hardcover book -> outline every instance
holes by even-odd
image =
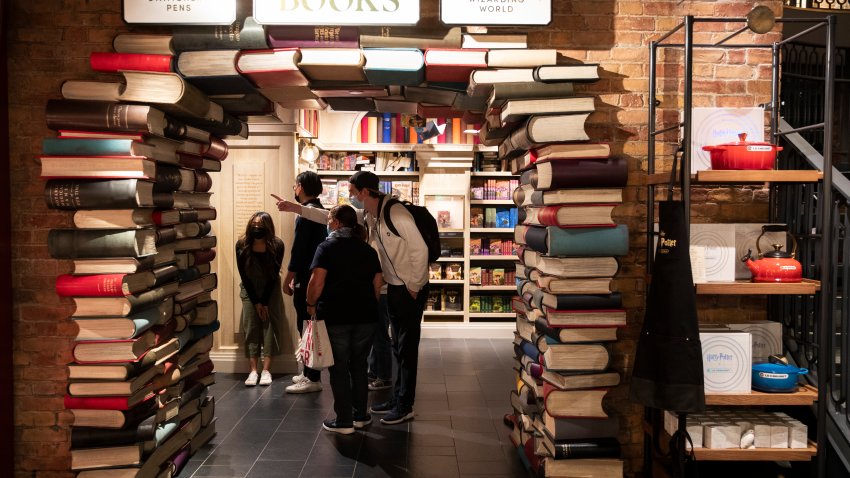
[[[562,205],[539,207],[531,207],[523,208],[519,213],[518,218],[522,224],[530,225],[568,227],[573,226],[615,226],[612,216],[612,211],[618,204],[571,204],[569,205]]]
[[[128,53],[104,52],[92,52],[90,55],[90,66],[93,71],[116,73],[123,70],[166,72],[172,72],[172,54]]]
[[[57,259],[68,259],[102,257],[140,257],[155,253],[155,231],[143,229],[135,230],[89,230],[67,229],[54,229],[49,232],[47,240],[50,255]]]
[[[522,80],[517,82],[503,82],[497,81],[493,82],[487,100],[487,104],[488,108],[501,108],[506,100],[513,99],[556,98],[572,95],[574,91],[573,83],[554,83],[548,84]],[[479,71],[489,71],[487,70],[476,70]]]
[[[360,47],[365,48],[416,48],[422,50],[430,48],[460,48],[461,42],[461,27],[453,27],[448,29],[440,28],[429,28],[398,26],[385,26],[381,27],[364,27],[360,29]]]
[[[499,116],[502,123],[508,123],[521,121],[526,117],[533,114],[553,114],[576,113],[594,111],[594,97],[590,96],[570,96],[572,97],[558,98],[518,99],[511,99],[506,101],[500,110]]]
[[[595,159],[579,159],[567,161],[537,161],[536,168],[523,174],[528,176],[529,182],[535,189],[544,191],[556,189],[580,187],[625,187],[628,179],[628,168],[627,163],[622,157],[613,157],[605,160]]]
[[[556,65],[557,61],[557,50],[553,49],[496,49],[487,53],[487,65],[491,68],[510,68],[533,67],[548,65]]]
[[[112,46],[115,52],[124,53],[174,55],[175,52],[172,45],[172,36],[168,34],[148,34],[126,33],[120,33],[113,38]]]
[[[264,28],[251,15],[251,3],[243,4],[239,3],[237,7],[237,19],[231,25],[206,25],[176,26],[172,27],[173,46],[176,51],[221,50],[233,49],[244,50],[268,48]]]
[[[623,188],[574,188],[545,191],[536,191],[532,185],[528,184],[517,187],[513,192],[513,199],[516,205],[521,207],[528,206],[552,206],[566,204],[599,203],[623,203]]]
[[[178,55],[175,69],[189,82],[208,95],[237,94],[254,93],[255,90],[252,83],[242,76],[236,66],[236,61],[241,50],[207,50],[184,52]]]
[[[298,64],[299,69],[312,81],[355,82],[365,82],[366,78],[363,72],[365,60],[361,50],[352,48],[303,48],[301,52],[301,59]]]
[[[558,418],[607,418],[608,414],[604,411],[602,402],[609,389],[561,390],[544,381],[543,390],[543,401],[547,413]]]
[[[126,317],[73,317],[79,330],[75,340],[131,339],[137,337],[153,326],[165,322],[172,317],[173,299],[169,297],[156,307],[152,307],[130,315]]]
[[[487,50],[481,49],[446,49],[430,48],[425,51],[424,59],[425,63],[425,77],[428,82],[455,82],[464,83],[468,82],[472,71],[477,68],[487,68],[486,59]]]
[[[277,48],[359,48],[359,32],[356,27],[348,26],[322,26],[268,25],[266,29],[267,41],[270,47]]]
[[[574,310],[560,309],[555,309],[544,304],[542,308],[548,323],[551,327],[622,327],[626,325],[626,312],[622,309],[578,309]],[[605,295],[600,295],[600,297],[605,297]],[[604,306],[609,304],[599,304]]]
[[[160,136],[166,136],[166,132],[171,126],[163,112],[149,105],[141,105],[125,104],[107,101],[64,100],[50,99],[47,104],[46,111],[46,120],[48,128],[55,130],[103,130],[121,132],[138,132],[154,134]]]
[[[615,416],[604,419],[558,418],[554,417],[547,412],[543,410],[542,419],[545,433],[554,440],[577,439],[588,439],[610,437],[614,437],[618,435],[619,431],[619,418]]]
[[[265,89],[292,86],[308,86],[308,80],[297,66],[302,57],[299,50],[295,48],[278,48],[270,50],[261,50],[241,51],[235,60],[236,68],[241,74],[249,78],[258,88]]]
[[[585,122],[591,113],[577,113],[566,115],[533,115],[522,125],[513,132],[499,147],[499,155],[507,160],[545,143],[568,141],[585,141],[589,139],[584,128]]]
[[[539,66],[534,69],[534,77],[535,81],[546,83],[549,82],[561,82],[565,81],[580,82],[593,82],[599,80],[599,64],[582,64],[578,65],[557,65]]]
[[[134,294],[148,289],[155,284],[156,278],[152,271],[147,271],[131,274],[112,274],[80,275],[62,274],[57,277],[55,287],[57,295],[65,297],[79,296],[84,297],[120,297]]]
[[[604,345],[598,344],[550,344],[543,356],[543,362],[547,370],[565,372],[596,372],[603,371],[610,365],[610,356],[608,350]]]
[[[546,344],[545,346],[538,345],[538,348],[547,349],[549,344],[556,343],[578,343],[601,342],[608,342],[617,340],[617,327],[612,326],[608,327],[600,326],[552,326],[546,317],[541,316],[534,319],[533,327]],[[543,312],[536,311],[534,312],[541,314]]]
[[[533,70],[529,68],[502,68],[500,69],[476,69],[471,71],[468,79],[468,85],[466,89],[467,95],[473,97],[486,97],[492,94],[495,84],[531,84],[533,81]],[[572,93],[572,85],[570,84],[569,88],[569,93]],[[566,88],[559,88],[555,91],[562,91]]]
[[[45,182],[44,196],[48,207],[54,209],[74,210],[79,209],[108,208],[123,208],[150,207],[154,205],[153,196],[153,182],[135,179],[115,180],[65,179],[55,179]]]
[[[109,316],[124,317],[152,307],[162,307],[166,308],[172,304],[165,299],[177,292],[178,285],[176,281],[135,295],[120,297],[74,297],[76,307],[73,317],[88,317]]]
[[[470,33],[462,35],[462,48],[497,49],[523,49],[527,48],[527,34],[474,34]]]
[[[424,80],[424,57],[421,51],[417,49],[389,48],[367,48],[362,51],[365,57],[364,74],[371,85],[408,85],[415,86],[421,84]]]

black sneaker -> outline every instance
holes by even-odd
[[[413,410],[406,411],[399,409],[395,409],[390,412],[384,417],[380,420],[382,424],[389,425],[399,424],[414,418],[414,414]]]
[[[322,426],[326,430],[332,432],[342,434],[353,434],[355,430],[354,426],[350,423],[340,423],[335,420],[337,419],[325,419]]]
[[[355,429],[361,429],[367,426],[372,423],[372,417],[368,414],[363,415],[365,416],[357,417],[355,416],[353,420],[353,425]]]
[[[381,414],[386,414],[391,412],[396,406],[396,402],[393,400],[389,400],[382,403],[377,404],[373,404],[370,408],[370,413]]]

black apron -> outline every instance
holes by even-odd
[[[648,407],[680,412],[679,429],[671,440],[670,449],[673,459],[673,476],[695,476],[696,472],[692,454],[686,452],[686,442],[691,441],[684,428],[685,413],[705,410],[702,358],[696,307],[696,298],[690,262],[688,233],[685,220],[687,212],[682,201],[673,201],[672,191],[676,176],[676,153],[674,157],[667,201],[659,201],[659,233],[651,280],[648,290],[645,317],[638,343],[630,390],[630,400]]]

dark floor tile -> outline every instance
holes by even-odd
[[[301,394],[287,394],[288,397],[297,398],[292,408],[295,409],[326,409],[332,407],[333,403],[333,397],[330,386],[324,383],[322,392],[316,392]]]
[[[421,457],[442,456],[456,456],[456,450],[454,446],[429,446],[417,445],[414,453],[411,453],[411,460],[415,459],[420,459]]]
[[[479,391],[449,391],[447,393],[449,401],[449,408],[453,409],[471,407],[481,407],[481,404],[486,401],[485,395]]]
[[[264,447],[276,430],[280,424],[280,420],[260,419],[244,419],[237,424],[223,441],[222,445],[232,446],[235,445],[247,445]]]
[[[391,463],[382,463],[379,465],[367,465],[360,463],[355,467],[354,478],[413,478],[405,466]]]
[[[278,431],[297,431],[318,432],[321,428],[323,420],[333,413],[328,409],[297,409],[293,408],[286,416],[280,425]]]
[[[476,476],[499,477],[510,477],[514,476],[511,464],[504,460],[496,461],[469,461],[459,460],[458,465],[461,476]]]
[[[249,409],[245,415],[245,419],[283,419],[292,408],[296,400],[291,398],[284,398],[279,397],[270,399],[262,399],[255,402],[253,406]]]
[[[444,372],[443,368],[426,368],[421,365],[417,373],[417,389],[421,387],[425,384],[430,384],[445,383]]]
[[[409,468],[411,476],[418,478],[451,478],[455,477],[459,478],[459,471],[457,463],[457,458],[454,456],[429,456],[423,455],[416,457],[412,457]]]
[[[348,465],[318,464],[312,465],[308,463],[304,468],[300,476],[308,478],[322,477],[323,478],[349,478],[353,477],[355,465]]]
[[[213,465],[206,464],[199,466],[192,476],[197,477],[236,478],[237,477],[241,478],[245,476],[252,466],[253,462],[247,463],[238,462],[240,463],[229,464]]]
[[[326,431],[322,431],[318,436],[315,444],[308,458],[307,465],[313,465],[354,466],[361,448],[364,439],[363,435],[357,433],[349,435],[342,435]]]
[[[493,433],[495,430],[492,421],[489,417],[486,419],[452,416],[451,419],[451,428],[456,431]]]
[[[413,421],[410,426],[410,438],[409,445],[411,454],[417,454],[420,447],[446,446],[450,447],[454,446],[453,434],[451,425],[451,421]]]
[[[304,461],[270,461],[262,460],[256,462],[248,474],[246,478],[269,478],[273,477],[290,478],[298,478],[305,464]]]
[[[454,430],[455,444],[459,461],[487,461],[491,460],[495,457],[502,456],[502,446],[499,437],[495,431],[489,433],[481,432],[470,432]]]
[[[317,439],[318,431],[313,431],[293,432],[283,431],[279,431],[272,436],[259,458],[261,460],[293,460],[305,462],[309,456],[312,449]]]
[[[449,420],[449,413],[448,400],[444,398],[439,400],[423,400],[419,399],[415,401],[414,409],[416,416],[416,420]]]
[[[474,375],[446,375],[446,382],[445,384],[447,392],[472,392],[481,391],[479,382],[477,380]]]

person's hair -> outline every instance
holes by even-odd
[[[365,227],[358,222],[356,211],[350,205],[339,205],[332,208],[329,213],[329,219],[335,219],[340,223],[342,227],[347,227],[352,228],[354,235],[364,241],[367,239],[367,233]]]
[[[316,172],[312,171],[305,171],[299,174],[298,174],[295,180],[296,184],[300,184],[305,194],[311,197],[317,197],[321,195],[323,191],[323,185],[320,178]]]
[[[250,263],[253,256],[250,252],[253,241],[250,236],[250,232],[252,225],[256,218],[260,218],[262,225],[267,231],[266,237],[264,239],[266,246],[266,251],[276,256],[283,245],[282,241],[276,237],[274,224],[271,216],[267,212],[259,211],[254,213],[248,221],[244,232],[237,242],[237,250],[242,249],[246,255],[246,263]]]

